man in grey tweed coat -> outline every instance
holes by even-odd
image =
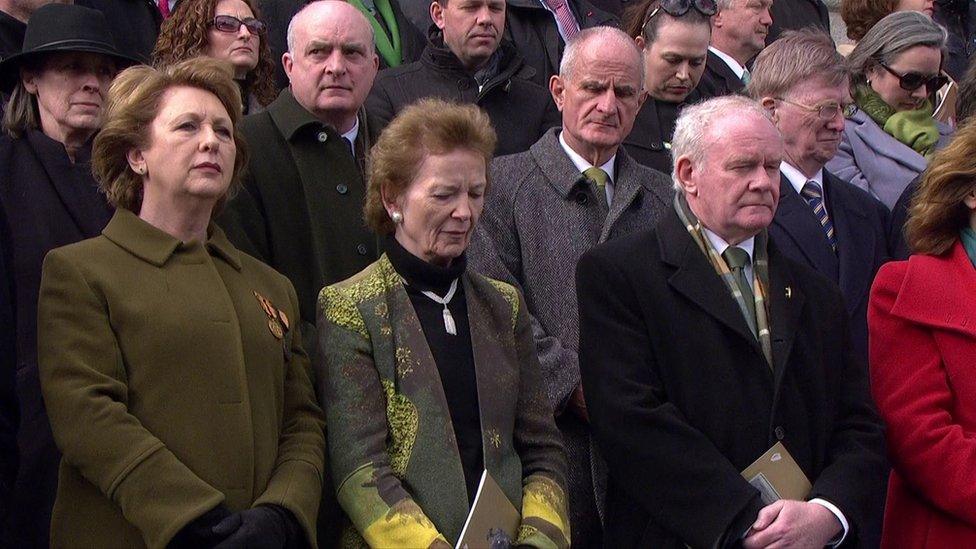
[[[536,346],[546,386],[567,451],[571,533],[574,547],[592,547],[601,545],[601,514],[606,477],[604,463],[593,454],[577,356],[578,326],[574,273],[578,258],[591,247],[610,238],[652,227],[671,204],[671,184],[668,176],[635,163],[619,145],[629,133],[643,98],[643,64],[640,51],[625,33],[605,26],[584,30],[565,50],[559,75],[552,78],[549,89],[562,116],[562,127],[550,130],[526,152],[497,158],[491,163],[491,183],[483,215],[467,257],[481,273],[516,284],[522,291],[533,318]]]

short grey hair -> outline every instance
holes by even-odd
[[[566,81],[572,78],[577,68],[580,52],[586,48],[593,41],[599,40],[609,43],[618,43],[631,52],[635,62],[634,67],[638,74],[639,80],[639,90],[643,90],[644,82],[644,70],[643,55],[632,38],[618,28],[606,26],[598,26],[581,30],[567,45],[563,53],[559,68],[559,76]]]
[[[917,46],[927,46],[939,48],[944,62],[946,55],[946,46],[947,34],[946,30],[927,16],[919,12],[911,11],[894,12],[883,18],[870,29],[858,43],[847,59],[852,75],[852,85],[866,82],[866,73],[878,63],[889,65],[904,51]]]
[[[844,59],[836,50],[833,40],[824,32],[812,29],[804,29],[797,31],[786,31],[781,37],[764,48],[755,59],[751,73],[752,77],[746,89],[748,95],[757,100],[767,97],[779,98],[787,94],[800,83],[814,79],[822,79],[830,85],[839,85],[849,78],[850,74]]]
[[[714,98],[695,104],[684,107],[677,119],[672,140],[672,179],[675,190],[683,192],[677,176],[677,162],[679,158],[687,156],[697,165],[705,161],[705,151],[709,144],[709,131],[715,122],[729,116],[751,115],[772,122],[770,115],[759,103],[747,97],[739,95],[728,95]]]
[[[300,9],[291,19],[287,28],[286,36],[287,52],[295,54],[295,28],[302,15],[313,6],[321,2],[334,2],[352,5],[344,0],[311,0]],[[375,32],[373,28],[365,18],[366,17],[362,15],[364,24],[369,30],[369,46],[371,49],[371,53],[375,53]]]

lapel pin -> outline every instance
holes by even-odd
[[[785,295],[787,299],[790,299],[792,296],[792,290],[789,286],[785,288]]]

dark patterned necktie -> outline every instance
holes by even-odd
[[[824,203],[822,189],[815,181],[809,181],[802,187],[801,194],[813,210],[821,225],[833,250],[836,252],[837,244],[832,223],[830,219]]]

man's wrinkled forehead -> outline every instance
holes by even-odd
[[[313,2],[297,15],[292,23],[295,47],[298,51],[307,52],[313,42],[318,46],[361,48],[368,52],[372,51],[374,37],[372,28],[361,13],[349,4],[332,0]]]
[[[728,113],[719,117],[707,126],[702,139],[705,153],[721,152],[728,156],[739,156],[747,154],[757,154],[774,159],[783,157],[784,140],[779,130],[770,119],[751,112],[744,113]]]

